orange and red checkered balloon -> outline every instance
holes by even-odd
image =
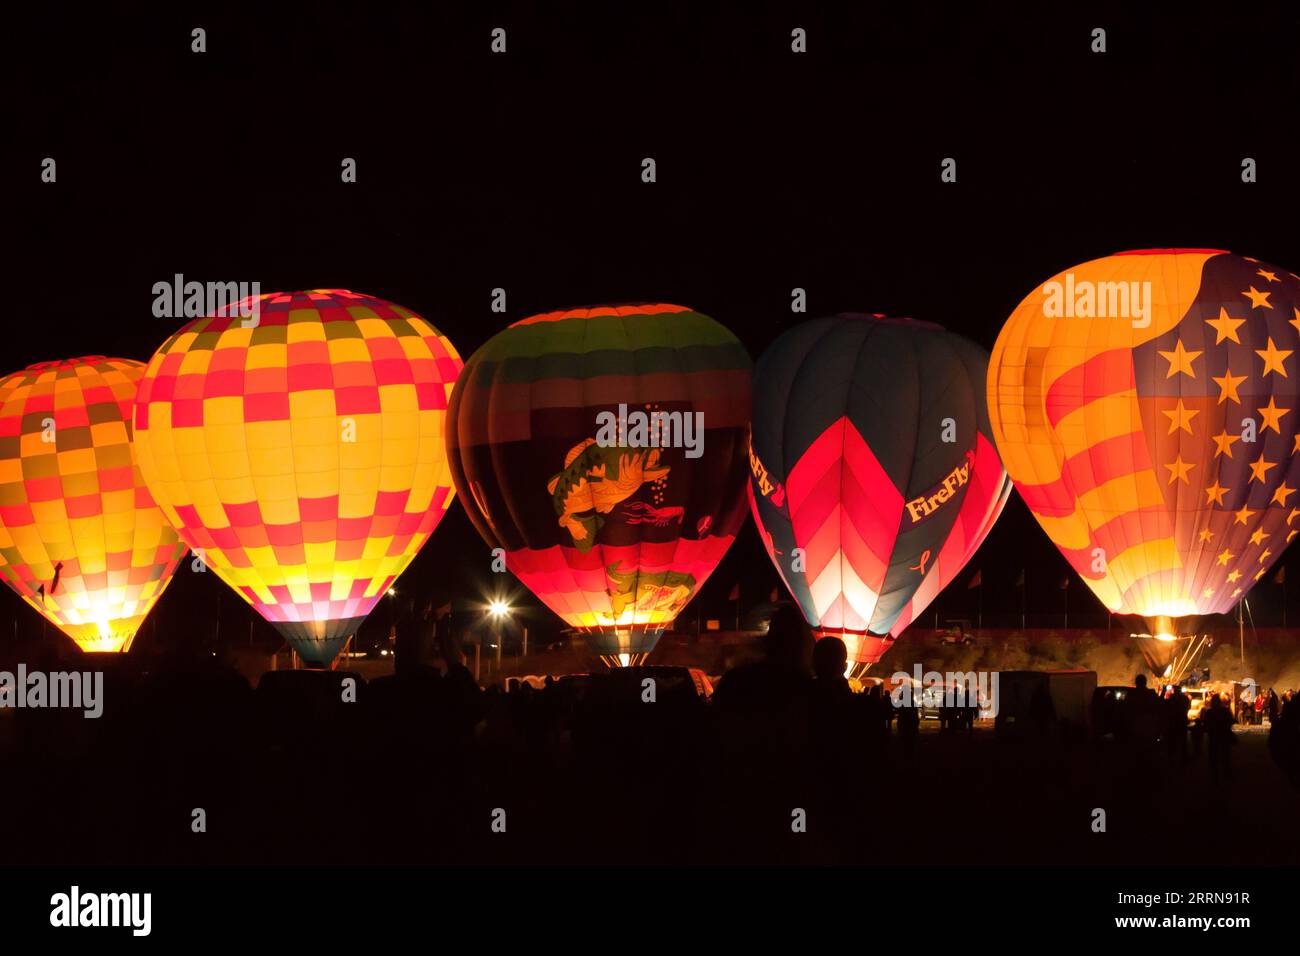
[[[463,363],[451,343],[428,322],[402,306],[342,289],[260,295],[257,317],[203,317],[188,324],[157,350],[142,381],[135,412],[136,448],[145,481],[184,541],[225,581],[282,632],[308,661],[327,665],[428,538],[454,497],[443,440],[447,399]]]
[[[89,356],[34,365],[0,380],[0,578],[86,651],[111,652],[128,649],[141,623],[167,585],[185,548],[144,485],[131,450],[132,406],[145,364],[130,360]]]

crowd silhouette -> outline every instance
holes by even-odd
[[[396,674],[367,681],[343,671],[270,671],[254,687],[214,659],[175,659],[144,670],[121,665],[106,672],[104,717],[87,721],[76,711],[18,710],[0,716],[0,745],[9,773],[0,808],[14,824],[4,844],[11,863],[335,863],[356,862],[533,863],[874,863],[1111,861],[1141,854],[1141,843],[1195,825],[1201,801],[1220,815],[1207,826],[1231,820],[1237,745],[1230,708],[1213,696],[1193,726],[1181,688],[1161,697],[1137,679],[1112,736],[1080,741],[1038,721],[1028,735],[973,734],[974,708],[950,709],[924,733],[920,707],[898,707],[880,684],[857,693],[846,678],[846,647],[833,637],[816,642],[797,610],[783,606],[770,621],[761,658],[726,672],[707,701],[681,668],[647,668],[546,679],[540,686],[479,687],[433,607],[407,604],[397,624]],[[1267,746],[1278,768],[1300,786],[1300,705],[1277,702]],[[1108,807],[1116,838],[1101,846],[1084,822],[1093,807]],[[1300,848],[1273,843],[1281,860]]]

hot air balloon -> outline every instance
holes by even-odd
[[[443,441],[447,398],[462,364],[452,344],[426,320],[398,305],[344,289],[268,294],[242,303],[228,315],[195,319],[165,342],[151,359],[135,405],[136,449],[145,482],[181,537],[211,569],[283,633],[307,662],[327,666],[429,537],[453,498]]]
[[[845,314],[804,323],[782,334],[760,358],[755,369],[750,501],[766,550],[818,638],[836,635],[848,645],[851,674],[863,674],[965,565],[999,515],[1011,488],[992,445],[984,399],[986,355],[978,346],[933,324],[878,315]]]
[[[1295,401],[1300,383],[1295,354],[1300,348],[1300,278],[1253,259],[1211,249],[1155,249],[1116,254],[1069,268],[1032,291],[1013,312],[994,345],[988,379],[988,399],[997,447],[1024,501],[1069,562],[1110,612],[1144,616],[1151,636],[1142,648],[1153,671],[1163,676],[1201,616],[1231,609],[1266,572],[1296,533],[1300,412]]]
[[[37,364],[0,380],[0,563],[0,578],[86,652],[127,651],[143,620],[169,582],[185,548],[144,486],[131,449],[132,407],[145,365],[139,362],[97,355]]]
[[[589,648],[612,666],[639,663],[707,578],[734,539],[745,517],[744,486],[750,412],[750,360],[739,340],[713,319],[676,304],[602,306],[536,315],[511,325],[487,342],[469,360],[450,401],[447,441],[453,477],[472,521],[490,547],[504,549],[507,568],[563,620],[586,636]]]

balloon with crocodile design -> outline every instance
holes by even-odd
[[[450,399],[447,443],[453,478],[472,522],[490,547],[504,549],[507,568],[563,620],[586,636],[589,648],[612,666],[641,661],[715,568],[745,519],[744,493],[750,414],[750,359],[738,339],[713,319],[675,304],[602,306],[553,312],[521,320],[492,338],[469,359]]]

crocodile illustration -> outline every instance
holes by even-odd
[[[587,552],[595,543],[596,536],[614,507],[638,491],[644,483],[661,480],[669,474],[669,467],[660,463],[660,449],[654,448],[601,447],[590,437],[571,448],[565,457],[564,470],[552,477],[548,483],[559,525],[568,531],[579,551]]]
[[[634,570],[625,572],[619,571],[620,562],[615,562],[606,569],[609,582],[607,588],[611,601],[611,615],[614,620],[619,620],[630,605],[634,605],[635,615],[641,620],[654,611],[668,612],[662,617],[671,618],[689,599],[696,588],[696,579],[691,573],[669,570],[655,572]]]

